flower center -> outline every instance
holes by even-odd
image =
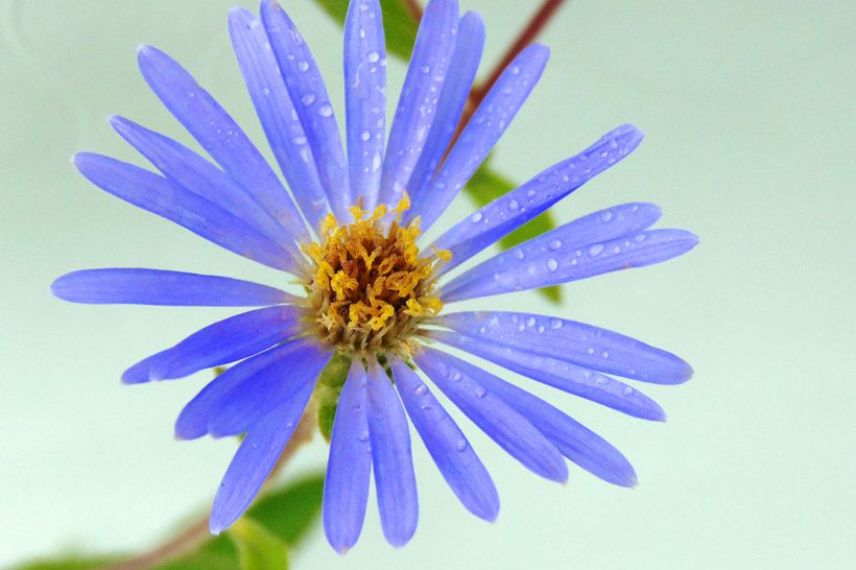
[[[429,257],[421,256],[416,241],[420,233],[418,217],[407,226],[400,225],[401,215],[411,205],[406,195],[395,209],[394,219],[389,223],[387,206],[379,206],[370,215],[357,206],[350,208],[355,221],[349,225],[339,225],[333,214],[328,214],[320,228],[321,242],[308,245],[304,249],[314,263],[314,271],[307,279],[309,310],[307,316],[316,335],[336,348],[362,354],[390,351],[408,355],[411,351],[410,338],[422,320],[438,313],[442,307],[441,301],[433,293],[435,264],[446,261],[451,257],[448,251],[437,251]]]

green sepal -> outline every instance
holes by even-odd
[[[316,401],[318,413],[318,423],[320,431],[325,440],[329,443],[331,438],[333,423],[340,394],[348,375],[352,356],[336,351],[328,364],[319,376],[314,395]]]

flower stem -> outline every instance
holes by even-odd
[[[183,530],[159,546],[130,559],[107,566],[104,570],[149,570],[170,561],[192,552],[210,538],[208,526],[208,515],[206,514],[190,524]],[[288,444],[267,479],[266,488],[272,483],[298,450],[312,439],[316,424],[314,410],[307,410],[297,427]]]

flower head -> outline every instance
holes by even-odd
[[[687,381],[692,370],[681,358],[620,334],[558,317],[501,311],[449,312],[446,306],[458,301],[553,285],[669,260],[690,250],[698,239],[683,230],[650,229],[661,213],[655,205],[640,203],[623,204],[590,214],[465,269],[458,267],[628,155],[643,137],[629,124],[613,130],[578,155],[550,167],[520,187],[452,225],[432,243],[423,243],[422,232],[432,226],[482,163],[535,86],[548,60],[547,48],[530,45],[508,66],[451,147],[481,55],[485,35],[480,17],[470,12],[460,17],[456,0],[433,0],[427,5],[390,133],[386,138],[384,37],[378,0],[351,0],[345,28],[346,146],[342,142],[329,96],[306,43],[284,11],[272,0],[262,1],[260,18],[241,8],[231,11],[228,24],[240,68],[285,184],[231,116],[172,58],[151,46],[139,49],[139,68],[153,91],[213,159],[213,163],[181,144],[122,117],[110,118],[115,130],[153,164],[157,172],[97,154],[79,153],[73,162],[98,187],[141,208],[168,219],[229,250],[292,276],[275,279],[296,284],[298,293],[233,278],[162,270],[121,268],[78,271],[59,278],[52,287],[59,298],[84,303],[259,307],[213,324],[126,370],[122,381],[132,384],[179,378],[210,367],[231,365],[185,407],[175,425],[180,439],[245,434],[214,501],[210,529],[216,533],[228,527],[244,512],[272,469],[318,389],[318,379],[332,359],[345,365],[332,434],[324,498],[324,527],[332,547],[343,552],[355,544],[363,524],[370,478],[375,480],[384,534],[392,545],[406,544],[416,529],[418,505],[408,424],[412,423],[447,482],[468,510],[487,521],[497,517],[500,499],[490,477],[466,437],[433,394],[425,377],[505,450],[538,475],[561,482],[567,478],[566,458],[608,482],[629,487],[637,481],[632,466],[613,446],[547,402],[438,347],[446,345],[548,385],[641,419],[663,420],[663,411],[653,400],[613,376],[666,385]]]

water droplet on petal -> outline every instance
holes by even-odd
[[[591,246],[588,251],[589,255],[593,257],[597,256],[603,251],[604,247],[602,244],[596,244],[592,246]]]
[[[563,325],[563,324],[562,320],[555,318],[554,318],[550,320],[550,327],[552,330],[556,330],[560,329]]]
[[[456,442],[456,446],[455,447],[458,452],[462,452],[466,450],[468,446],[467,442],[465,439],[461,438]]]
[[[308,71],[309,67],[309,63],[306,61],[300,61],[297,66],[300,71],[304,72]]]
[[[552,258],[547,261],[547,266],[549,270],[549,271],[553,272],[557,270],[559,265],[557,260]]]
[[[476,212],[471,216],[471,220],[473,223],[477,223],[481,221],[483,218],[483,216],[481,212]]]
[[[326,118],[333,116],[333,110],[332,105],[326,104],[319,107],[318,112],[319,115]]]
[[[562,245],[562,241],[558,239],[553,239],[549,244],[549,248],[554,251],[559,249]]]
[[[613,213],[610,211],[606,211],[601,214],[601,220],[604,222],[608,222],[612,220],[613,218]]]

